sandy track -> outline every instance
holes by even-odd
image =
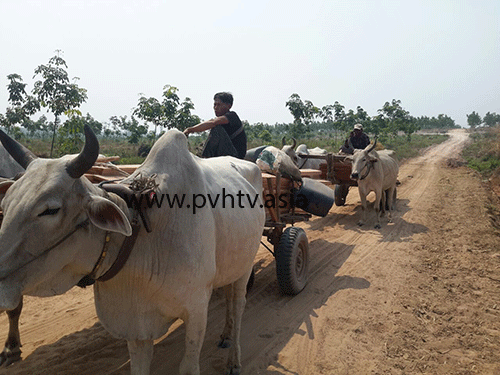
[[[356,225],[360,214],[360,203],[356,188],[352,188],[343,207],[333,207],[328,216],[299,224],[307,233],[310,245],[310,280],[304,291],[295,297],[281,296],[277,283],[273,257],[262,247],[257,256],[255,285],[249,296],[244,316],[242,338],[243,374],[359,374],[406,373],[404,368],[424,371],[443,363],[419,351],[420,337],[410,339],[405,327],[420,323],[414,309],[422,308],[425,293],[420,296],[420,286],[429,282],[427,272],[435,273],[434,269],[420,270],[425,244],[434,244],[440,234],[434,213],[436,197],[447,192],[442,189],[442,182],[448,173],[457,173],[446,168],[444,160],[458,155],[468,136],[464,131],[455,131],[447,142],[429,149],[422,156],[406,162],[400,169],[397,209],[390,224],[384,217],[381,230],[374,230],[374,212],[369,211],[367,224],[361,228]],[[21,324],[24,360],[4,370],[0,370],[0,374],[129,374],[128,355],[125,342],[113,339],[100,325],[95,315],[91,290],[74,289],[64,295],[48,299],[26,298]],[[221,374],[227,353],[215,346],[223,326],[223,300],[217,291],[211,301],[207,333],[201,357],[202,374]],[[156,342],[152,374],[176,374],[183,351],[184,332],[182,324],[175,324],[166,336]],[[4,314],[0,320],[0,337],[6,337],[7,320]],[[476,176],[462,171],[463,177],[478,185]],[[481,365],[483,369],[495,368],[487,361]],[[484,215],[479,218],[488,226],[488,218]],[[462,211],[459,205],[452,210]],[[422,331],[427,340],[430,334]],[[415,357],[417,351],[423,358]],[[447,220],[443,215],[441,224]],[[457,364],[456,370],[464,368]]]

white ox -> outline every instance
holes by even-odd
[[[358,223],[360,226],[364,224],[366,220],[367,201],[366,197],[371,191],[375,191],[376,199],[374,204],[377,220],[375,228],[380,228],[380,221],[381,211],[385,212],[386,205],[389,210],[389,220],[391,220],[393,207],[396,197],[396,185],[399,168],[397,161],[390,156],[395,152],[388,150],[374,151],[377,141],[375,140],[374,144],[368,146],[363,150],[355,150],[354,155],[347,157],[352,160],[351,178],[357,180],[359,193],[362,205],[362,218]]]
[[[3,351],[0,354],[0,366],[8,366],[12,363],[21,359],[21,346],[19,326],[19,319],[22,309],[22,299],[15,309],[7,311],[9,323],[9,329],[8,334]],[[0,142],[0,183],[8,179],[12,179],[24,171],[24,170],[10,155]],[[0,194],[0,203],[4,195]]]
[[[305,144],[300,144],[295,151],[297,155],[298,159],[298,167],[301,169],[314,169],[319,170],[322,163],[326,163],[326,159],[316,159],[303,157],[300,155],[326,155],[328,152],[325,150],[318,147],[312,148],[314,149],[309,150]]]
[[[225,286],[227,303],[226,324],[221,337],[221,346],[231,346],[227,367],[228,374],[238,374],[241,367],[239,337],[247,283],[262,234],[265,218],[261,195],[262,189],[261,172],[255,164],[230,157],[200,159],[188,152],[186,136],[176,130],[170,130],[159,139],[144,162],[126,182],[130,182],[139,176],[154,178],[158,185],[155,190],[159,198],[163,194],[186,196],[185,206],[153,208],[148,210],[151,234],[141,228],[129,257],[122,269],[108,281],[97,281],[94,286],[96,310],[101,323],[113,336],[127,340],[133,374],[149,374],[153,351],[153,341],[166,333],[171,322],[180,317],[186,324],[185,354],[180,365],[180,374],[199,374],[199,357],[205,333],[209,300],[214,288]],[[91,130],[85,126],[86,141],[84,149],[77,157],[65,156],[59,159],[35,159],[33,154],[0,131],[0,139],[18,162],[26,168],[26,172],[20,180],[0,183],[0,194],[6,191],[2,204],[4,217],[0,232],[0,309],[14,309],[24,295],[47,296],[64,293],[90,273],[97,280],[111,267],[125,238],[131,234],[132,213],[123,199],[92,184],[82,175],[92,166],[98,155],[98,142]],[[247,195],[253,204],[222,204],[222,194],[238,197]],[[208,203],[209,193],[215,208],[201,207],[194,214],[195,197],[205,197]],[[99,262],[105,249],[107,256]]]

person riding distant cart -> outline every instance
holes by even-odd
[[[353,154],[355,149],[364,149],[370,144],[370,140],[367,134],[363,132],[363,128],[362,124],[354,124],[354,129],[350,134],[349,138],[347,138],[343,146],[341,147],[340,152],[348,154]]]

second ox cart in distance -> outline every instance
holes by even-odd
[[[320,164],[321,178],[327,180],[335,185],[334,194],[335,192],[335,203],[337,206],[341,206],[345,205],[347,195],[351,186],[357,186],[357,181],[352,179],[351,178],[352,161],[345,157],[348,155],[328,153],[323,155],[299,154],[300,157],[307,159],[321,159],[326,162]]]

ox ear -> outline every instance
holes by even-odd
[[[132,229],[129,220],[120,208],[114,203],[106,199],[99,196],[91,196],[86,205],[86,211],[91,222],[97,227],[108,231],[120,233],[126,236],[130,236],[132,233]]]

